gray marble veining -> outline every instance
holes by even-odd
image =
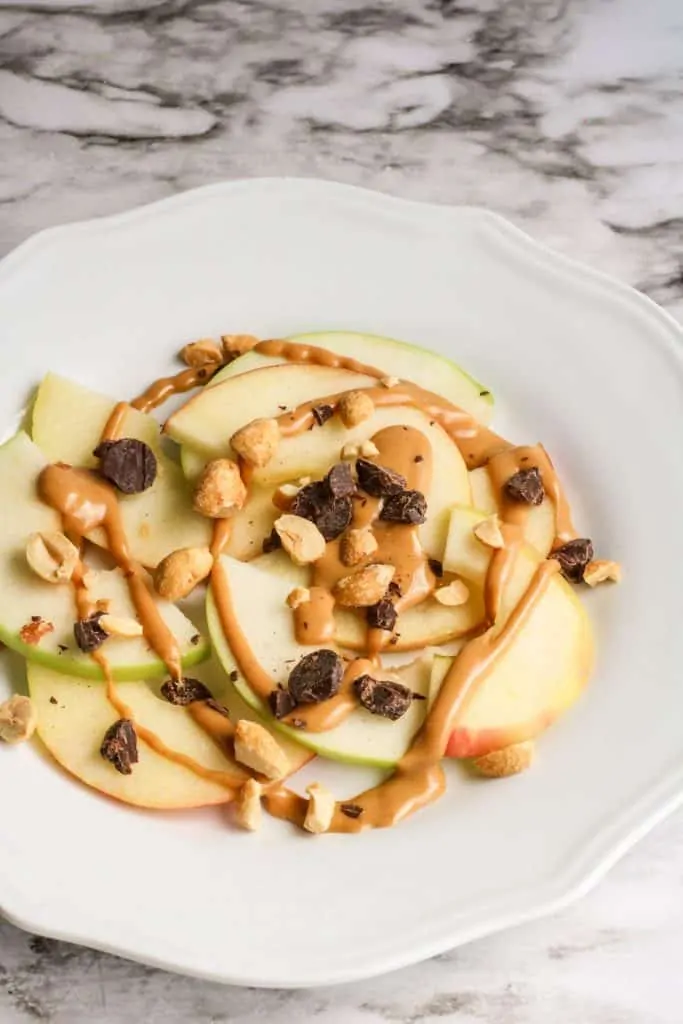
[[[683,318],[683,4],[675,0],[296,0],[0,0],[0,253],[42,227],[122,210],[200,184],[232,177],[280,174],[326,177],[440,202],[482,204],[498,210],[539,238],[635,285]],[[0,1022],[49,1021],[53,1024],[122,1024],[127,1021],[297,1024],[315,1019],[327,1024],[436,1024],[680,1024],[683,993],[678,953],[683,942],[683,819],[678,814],[632,852],[589,898],[563,913],[376,981],[303,993],[238,990],[183,979],[74,947],[25,935],[5,923],[0,925]]]

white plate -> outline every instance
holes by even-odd
[[[420,205],[338,185],[298,180],[253,180],[204,188],[121,216],[44,232],[18,249],[0,268],[1,409],[8,432],[38,377],[49,367],[116,395],[130,395],[168,366],[181,342],[221,332],[249,332],[267,336],[327,328],[359,329],[421,342],[450,355],[495,391],[498,428],[518,440],[543,440],[556,460],[574,503],[579,527],[595,539],[599,553],[625,563],[626,582],[586,595],[599,637],[599,663],[593,682],[580,703],[542,739],[535,771],[498,783],[466,782],[454,768],[444,800],[394,830],[312,839],[273,819],[255,836],[227,828],[220,811],[173,815],[136,812],[94,795],[60,773],[32,747],[0,750],[0,907],[10,919],[26,928],[203,977],[252,985],[294,987],[356,979],[408,964],[473,938],[552,910],[585,891],[634,841],[680,801],[683,793],[683,601],[683,478],[679,450],[683,434],[681,332],[672,320],[642,295],[540,247],[497,216],[480,210]],[[339,795],[350,794],[358,780],[339,767],[332,776]]]

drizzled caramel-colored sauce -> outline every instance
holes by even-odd
[[[182,677],[180,654],[175,637],[164,621],[152,596],[144,570],[131,558],[126,538],[116,494],[113,488],[90,472],[59,464],[46,466],[38,479],[38,489],[41,499],[61,515],[66,532],[81,539],[97,527],[102,527],[106,533],[109,551],[123,573],[146,640],[167,667],[173,678],[178,679]]]

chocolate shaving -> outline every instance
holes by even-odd
[[[352,475],[351,468],[348,462],[341,462],[334,465],[328,473],[325,479],[329,492],[333,498],[347,498],[352,496],[355,491],[355,483]]]
[[[364,810],[360,805],[352,803],[342,803],[340,807],[341,812],[346,816],[352,819],[357,819],[362,815]]]
[[[315,406],[312,409],[312,413],[316,423],[320,426],[324,425],[334,414],[334,410],[332,405],[325,404],[321,405]]]
[[[397,494],[406,488],[406,479],[398,473],[386,467],[381,466],[360,457],[355,461],[359,487],[368,494],[374,497],[387,497]]]
[[[117,771],[124,775],[130,775],[132,771],[132,766],[138,762],[137,737],[132,720],[126,719],[118,719],[106,732],[100,748],[101,756],[112,764]]]
[[[228,676],[229,680],[234,683],[238,680],[239,676],[239,672],[235,669],[229,672]]]
[[[278,688],[272,691],[268,696],[268,702],[271,712],[276,719],[282,719],[291,713],[295,706],[295,703],[290,693],[283,689]]]
[[[143,492],[154,484],[157,473],[157,463],[156,458],[150,447],[142,441],[131,438],[124,438],[114,441],[105,441],[98,445],[93,454],[100,460],[99,471],[102,476],[124,493],[133,494]]]
[[[385,499],[379,516],[380,520],[410,525],[418,525],[425,522],[427,511],[426,499],[422,493],[416,490],[403,490]]]
[[[360,703],[371,713],[385,717],[393,721],[398,719],[406,713],[412,702],[412,693],[410,689],[402,684],[391,681],[383,681],[375,679],[369,675],[361,675],[353,684]]]
[[[194,646],[198,645],[201,639],[201,635],[199,633],[195,633],[190,639],[190,643]]]
[[[437,579],[441,579],[444,574],[444,569],[443,564],[440,560],[433,558],[429,558],[428,563],[429,567],[433,574]]]
[[[544,486],[538,467],[530,467],[518,471],[511,476],[504,485],[504,494],[510,501],[536,506],[541,504],[545,495]]]
[[[395,597],[402,597],[402,589],[398,581],[392,580],[389,584],[387,590],[387,595]]]
[[[206,701],[213,699],[211,692],[202,681],[192,678],[186,677],[179,680],[169,679],[162,685],[160,691],[162,695],[169,703],[179,706],[186,706],[197,701]]]
[[[104,612],[98,612],[93,615],[85,619],[78,620],[74,626],[74,634],[76,642],[80,650],[85,653],[90,653],[96,650],[102,645],[109,635],[100,624],[100,620]]]
[[[366,615],[367,623],[369,627],[387,631],[392,631],[396,625],[397,617],[397,612],[391,600],[387,598],[383,598],[374,605],[367,608]]]
[[[336,695],[339,691],[343,675],[343,662],[336,652],[326,649],[320,649],[302,657],[290,672],[288,683],[289,693],[296,704],[313,704],[325,701]]]
[[[424,456],[419,454],[413,458],[414,463],[420,463],[424,460]]]
[[[589,562],[593,559],[594,551],[592,543],[588,538],[576,538],[565,543],[551,552],[549,557],[557,560],[560,564],[562,575],[571,582],[578,583],[583,581],[585,570]]]
[[[57,699],[53,696],[52,696],[49,698],[49,702],[54,705],[57,705],[58,703]]]

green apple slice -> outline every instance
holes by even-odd
[[[182,469],[161,451],[159,423],[152,417],[131,408],[125,412],[121,435],[145,441],[156,453],[158,469],[157,478],[151,488],[139,494],[120,496],[121,514],[133,557],[146,567],[154,567],[170,552],[182,547],[205,546],[210,543],[211,523],[193,511],[190,490]],[[32,437],[49,462],[62,461],[74,466],[91,467],[98,463],[91,453],[99,442],[104,427],[116,403],[112,399],[50,372],[43,380],[38,390],[32,414]],[[88,538],[97,544],[106,548],[104,531],[96,530]]]
[[[579,695],[589,677],[593,660],[592,630],[586,612],[571,586],[561,576],[553,576],[540,600],[481,681],[456,722],[447,749],[448,756],[475,757],[536,736],[555,720]],[[453,513],[444,566],[459,572],[466,578],[481,581],[492,552],[473,537],[471,530],[482,515],[474,509],[456,509]],[[526,545],[520,548],[502,595],[499,614],[494,630],[499,631],[505,624],[527,589],[542,559],[535,547]],[[449,668],[450,659],[437,658],[433,668],[429,694],[432,704]]]
[[[0,640],[29,659],[61,672],[91,678],[101,678],[101,669],[92,659],[76,649],[73,632],[75,613],[74,597],[70,585],[56,585],[44,581],[29,569],[25,556],[26,540],[32,532],[60,530],[60,520],[57,514],[37,498],[36,479],[46,463],[41,452],[24,433],[19,433],[0,448],[0,477],[3,481],[3,493],[0,505],[0,573],[4,582],[0,594]],[[139,679],[162,675],[167,670],[142,639],[111,639],[106,640],[106,652],[116,679]],[[202,638],[192,644],[198,630],[173,604],[159,601],[158,606],[165,621],[177,640],[186,666],[195,664],[207,657],[208,645]],[[106,599],[111,601],[111,613],[128,618],[136,616],[125,580],[119,570],[95,572],[89,590],[94,600]],[[41,638],[38,644],[26,643],[21,637],[21,631],[35,615],[53,625],[53,630]]]
[[[542,557],[547,557],[552,548],[555,536],[555,505],[552,499],[546,495],[541,505],[527,507],[524,526],[525,541],[535,547]],[[469,475],[473,507],[487,514],[501,512],[487,468],[483,466],[471,471]]]
[[[352,389],[374,386],[377,382],[370,377],[334,368],[289,364],[282,366],[267,366],[250,374],[227,379],[218,386],[203,389],[172,415],[165,425],[165,432],[179,443],[201,451],[207,459],[232,453],[228,440],[240,428],[252,419],[275,417],[306,402]]]
[[[232,797],[230,790],[215,780],[207,779],[159,754],[142,739],[138,739],[139,761],[129,776],[120,775],[99,753],[104,733],[118,715],[107,698],[105,688],[96,683],[57,673],[39,665],[28,664],[28,684],[38,717],[37,732],[45,747],[62,767],[92,788],[127,803],[142,807],[173,810],[228,802]],[[168,748],[191,759],[204,769],[226,773],[238,780],[248,776],[227,750],[219,747],[193,719],[185,708],[174,706],[159,696],[157,686],[141,681],[117,683],[117,695],[131,710],[136,723],[154,733]],[[255,713],[227,683],[220,667],[212,663],[202,669],[202,676],[216,697],[227,706],[233,723],[243,718],[254,719]],[[280,735],[279,741],[288,758],[293,773],[311,759],[313,753]]]
[[[100,684],[55,672],[42,665],[28,664],[28,687],[38,715],[37,732],[45,747],[60,765],[87,785],[107,795],[137,806],[159,809],[180,809],[227,802],[232,798],[231,791],[219,783],[202,777],[159,754],[142,740],[138,742],[139,761],[129,776],[120,774],[99,753],[105,732],[118,716]],[[189,757],[206,769],[228,772],[237,778],[246,777],[238,765],[211,740],[183,708],[174,706],[157,696],[144,681],[118,683],[117,694],[133,711],[136,721],[151,730],[170,748]]]
[[[431,599],[401,613],[397,628],[397,642],[391,646],[391,653],[419,650],[449,642],[471,632],[482,623],[484,616],[483,597],[480,589],[472,588],[469,600],[461,606],[453,607],[444,606]],[[362,651],[365,647],[367,628],[363,615],[343,608],[336,608],[335,613],[335,641],[339,647],[355,651]],[[309,585],[309,568],[294,565],[283,551],[275,551],[255,558],[251,564],[256,568],[277,575],[286,581],[290,589],[299,586],[305,587]]]
[[[215,652],[227,674],[237,671],[238,677],[234,684],[243,699],[273,726],[304,746],[327,758],[389,768],[399,760],[425,718],[424,701],[416,701],[404,717],[393,723],[373,715],[361,708],[351,714],[341,725],[322,733],[307,733],[293,729],[273,719],[266,706],[251,689],[227,641],[211,590],[207,604],[207,618]],[[297,643],[292,629],[291,612],[286,603],[292,580],[260,570],[252,564],[239,562],[224,556],[219,567],[229,588],[237,621],[253,655],[263,670],[276,682],[286,682],[292,664],[312,649]],[[399,670],[402,681],[416,692],[426,695],[429,683],[431,656],[429,655]]]
[[[342,356],[349,357],[407,381],[412,382],[445,398],[455,405],[467,411],[483,424],[490,422],[493,411],[493,398],[491,392],[449,359],[422,347],[380,336],[357,332],[329,331],[325,332],[293,335],[288,340],[298,343],[320,347]],[[250,351],[224,368],[212,382],[213,386],[228,378],[281,360]]]

